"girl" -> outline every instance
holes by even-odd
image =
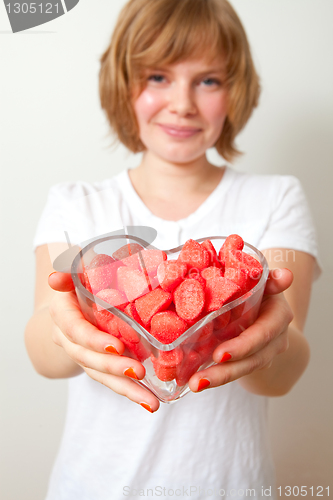
[[[302,333],[307,311],[317,252],[311,220],[299,181],[289,176],[252,176],[235,172],[229,167],[216,167],[207,160],[206,151],[213,146],[229,162],[239,154],[235,144],[236,135],[245,125],[258,101],[259,83],[243,28],[235,12],[226,0],[131,0],[121,12],[109,46],[101,58],[100,83],[101,104],[118,139],[133,152],[143,152],[140,166],[99,183],[65,183],[52,188],[35,237],[37,268],[35,312],[26,329],[26,344],[31,359],[38,373],[51,378],[69,377],[69,399],[67,421],[60,451],[52,475],[47,500],[94,500],[119,499],[125,496],[189,496],[200,499],[208,495],[242,497],[247,489],[253,498],[261,498],[263,489],[274,497],[274,472],[267,435],[267,397],[286,394],[303,373],[309,358],[309,346]],[[49,252],[52,243],[59,249],[67,234],[75,244],[121,228],[123,224],[152,226],[159,232],[153,245],[162,249],[176,247],[190,238],[237,233],[265,253],[271,268],[281,267],[279,274],[271,272],[258,320],[239,336],[218,346],[212,355],[217,364],[192,376],[189,383],[192,393],[175,405],[160,405],[156,397],[131,379],[143,379],[146,370],[138,361],[122,356],[125,347],[120,340],[100,331],[84,319],[79,309],[70,275],[53,273]]]

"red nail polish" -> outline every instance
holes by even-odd
[[[151,405],[149,405],[146,403],[140,403],[140,405],[151,413],[153,413],[153,411],[150,406]]]
[[[48,278],[52,275],[56,273],[56,271],[52,272],[51,272],[48,277]]]
[[[210,385],[210,381],[207,379],[203,379],[205,378],[199,380],[199,382],[197,392],[198,392],[206,388]]]
[[[225,352],[222,357],[220,361],[220,362],[224,362],[230,360],[232,356],[231,355],[230,353]]]
[[[105,347],[105,351],[109,353],[115,354],[119,355],[119,353],[115,348],[114,346],[110,345],[109,345]]]
[[[134,379],[139,380],[132,367],[129,368],[124,371],[124,375],[128,376],[129,377]]]

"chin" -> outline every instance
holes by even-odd
[[[163,151],[154,149],[155,154],[163,160],[171,163],[186,164],[193,162],[205,155],[206,151],[205,149],[198,151],[193,151],[193,147],[186,150],[183,145],[179,148],[173,148],[169,150],[165,150]]]

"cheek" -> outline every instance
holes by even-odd
[[[135,111],[139,124],[142,124],[150,120],[160,109],[162,104],[160,96],[155,92],[146,89],[142,91],[142,92],[135,102],[134,107]]]
[[[203,113],[207,120],[210,124],[218,127],[223,126],[227,113],[227,102],[225,94],[219,95],[212,94],[205,97],[205,101],[202,106]]]

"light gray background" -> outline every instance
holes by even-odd
[[[51,467],[61,438],[66,404],[66,381],[44,379],[34,372],[24,348],[23,331],[33,306],[34,258],[31,248],[33,235],[50,186],[66,180],[99,180],[116,173],[126,165],[135,166],[140,158],[129,154],[121,147],[112,152],[108,147],[106,122],[99,106],[97,83],[99,57],[106,46],[117,15],[124,1],[98,0],[82,0],[71,12],[49,23],[26,32],[12,35],[3,3],[0,4],[0,107],[2,255],[1,265],[2,321],[1,333],[0,468],[0,498],[4,500],[43,500]],[[246,27],[263,87],[260,106],[237,142],[246,154],[234,167],[248,172],[294,174],[300,178],[311,205],[317,226],[324,274],[315,284],[306,332],[312,348],[311,363],[298,385],[285,397],[271,400],[270,409],[272,445],[277,467],[278,486],[303,486],[315,486],[332,487],[332,343],[332,235],[333,79],[332,60],[333,38],[333,1],[327,0],[232,0]],[[213,154],[212,158],[220,165],[222,160]]]

